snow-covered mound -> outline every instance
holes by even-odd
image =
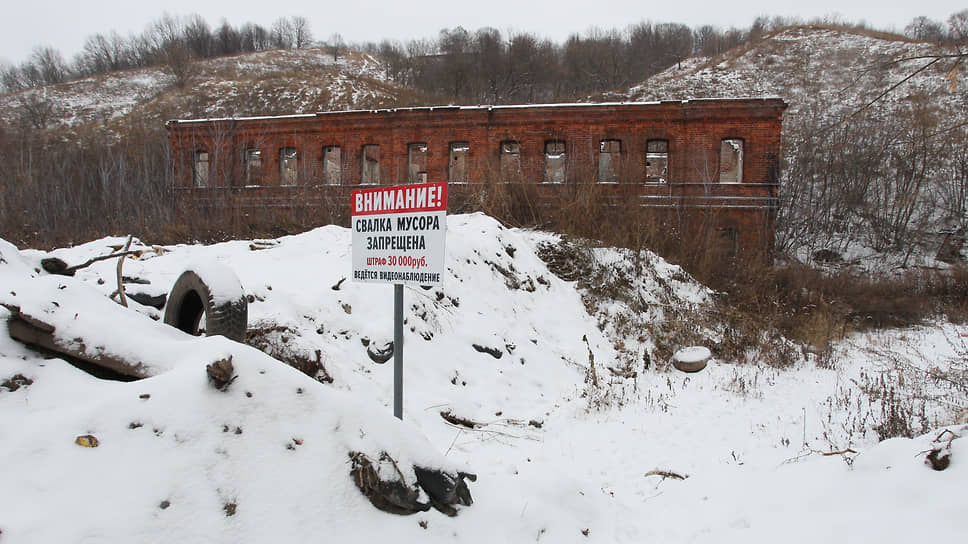
[[[316,381],[251,348],[219,338],[188,338],[170,368],[151,378],[129,383],[101,381],[0,335],[0,538],[6,542],[188,542],[345,541],[510,542],[676,542],[865,540],[964,539],[958,516],[968,506],[963,491],[968,475],[967,427],[956,422],[968,399],[948,384],[930,379],[941,369],[961,369],[968,328],[948,324],[851,339],[821,368],[806,360],[786,370],[713,359],[699,374],[684,374],[633,358],[658,343],[635,310],[657,322],[708,305],[708,292],[677,268],[654,256],[607,248],[571,247],[553,234],[505,228],[485,215],[448,217],[446,279],[441,287],[405,289],[404,423],[392,419],[392,365],[375,363],[366,351],[392,339],[392,288],[351,282],[349,230],[329,226],[281,239],[163,247],[134,243],[141,256],[124,262],[124,275],[152,283],[128,283],[128,289],[164,293],[189,263],[215,261],[235,270],[250,301],[249,342],[283,359],[318,363]],[[471,488],[475,503],[452,518],[433,511],[404,518],[376,510],[350,479],[349,451],[363,451],[373,459],[385,450],[406,467],[421,463],[478,474]],[[0,243],[0,275],[19,279],[17,298],[52,279],[39,270],[44,253]],[[97,291],[106,299],[115,287],[116,261],[99,262],[62,281],[66,292]],[[921,397],[940,400],[922,405],[905,437],[877,444],[903,417],[911,399],[876,389],[910,383],[913,375],[922,377]],[[135,305],[102,324],[121,339],[137,318],[149,332],[159,311]],[[204,365],[231,353],[238,377],[224,393],[208,385]],[[84,262],[124,243],[115,237],[52,252],[70,264]],[[882,349],[925,363],[905,366],[902,380],[880,371]],[[950,451],[950,467],[936,472],[923,463],[929,449]],[[75,438],[90,434],[100,440],[97,449],[75,445]],[[564,258],[578,250],[587,260],[570,267]]]

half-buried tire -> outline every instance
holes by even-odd
[[[220,335],[239,342],[243,341],[247,330],[247,301],[240,282],[234,273],[227,267],[213,263],[194,267],[182,273],[176,281],[169,294],[165,308],[164,322],[192,335],[204,335],[209,336]]]

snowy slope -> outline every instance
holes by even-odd
[[[927,43],[915,42],[869,32],[819,26],[792,27],[766,35],[760,40],[736,48],[716,57],[694,57],[612,97],[630,100],[645,100],[759,96],[779,96],[790,104],[785,116],[787,122],[818,114],[834,120],[868,104],[886,90],[931,61],[926,55],[949,54],[955,51]],[[956,116],[962,116],[968,105],[963,83],[968,75],[968,67],[960,62],[951,73],[953,62],[944,62],[916,75],[883,98],[877,107],[896,108],[918,93],[926,94],[940,107]]]
[[[0,96],[0,118],[9,123],[20,122],[13,116],[24,103],[50,108],[48,126],[76,127],[88,123],[106,123],[133,114],[157,118],[160,122],[172,118],[237,116],[303,113],[348,109],[359,109],[394,103],[404,94],[413,94],[390,83],[380,61],[371,55],[350,51],[335,59],[322,48],[274,50],[196,61],[188,87],[179,90],[174,84],[174,77],[162,68],[135,69],[94,76],[47,87]]]
[[[609,100],[644,100],[719,97],[778,96],[790,105],[784,115],[777,243],[780,250],[806,262],[817,249],[832,250],[848,262],[875,273],[915,266],[944,269],[949,264],[934,258],[947,234],[968,228],[963,199],[966,113],[968,109],[968,65],[955,47],[909,41],[901,37],[862,30],[821,26],[802,26],[783,29],[714,57],[690,59],[624,91],[604,95]],[[885,234],[884,224],[897,228],[898,234]]]
[[[333,383],[321,384],[244,346],[217,338],[183,340],[195,347],[167,372],[133,383],[102,382],[56,359],[45,359],[0,334],[0,383],[19,374],[33,382],[16,390],[0,385],[0,539],[4,542],[197,542],[334,541],[523,542],[768,542],[964,540],[968,441],[951,441],[951,467],[938,473],[924,465],[925,453],[945,425],[961,436],[968,394],[928,377],[928,369],[964,370],[968,327],[948,324],[850,338],[821,369],[811,358],[787,370],[715,360],[702,372],[688,375],[634,360],[634,375],[616,376],[606,369],[625,366],[624,356],[653,347],[652,329],[643,328],[634,339],[617,319],[636,291],[658,321],[677,309],[709,306],[708,293],[678,269],[653,256],[640,260],[632,288],[610,306],[573,280],[562,280],[539,256],[561,240],[553,234],[504,228],[483,214],[448,217],[447,278],[440,289],[405,289],[405,422],[392,421],[392,364],[374,364],[363,345],[391,339],[392,288],[349,281],[350,234],[345,228],[326,227],[281,239],[155,248],[136,242],[143,256],[125,261],[124,274],[152,281],[146,288],[165,292],[188,263],[215,260],[235,270],[250,298],[250,325],[278,354],[314,357],[316,349]],[[470,488],[476,502],[451,519],[433,511],[404,518],[377,511],[351,484],[346,451],[356,448],[372,454],[385,449],[405,459],[424,458],[479,475]],[[918,387],[898,391],[926,399],[921,437],[877,442],[887,403],[872,385],[899,372]],[[45,254],[0,243],[0,272],[5,290],[17,280],[20,298],[48,279],[34,270]],[[92,290],[106,297],[112,290],[116,263],[104,261],[61,281],[68,291]],[[235,354],[239,377],[224,394],[206,385],[203,366],[226,353]],[[600,270],[636,270],[621,250],[590,248],[597,260],[586,274],[604,283]],[[107,253],[115,237],[53,252],[71,264]],[[88,433],[102,440],[98,449],[81,448],[73,439]],[[473,429],[449,423],[439,415],[443,411],[478,423]],[[126,319],[106,324],[121,338],[132,330]]]

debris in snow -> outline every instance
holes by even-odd
[[[501,349],[484,346],[475,343],[471,345],[475,350],[481,353],[486,353],[490,355],[496,359],[499,359],[504,355]]]
[[[41,265],[44,270],[51,274],[64,275],[73,276],[73,272],[68,273],[69,265],[61,259],[54,257],[46,258],[41,260]]]
[[[359,452],[349,452],[352,465],[350,473],[355,484],[377,509],[395,514],[406,515],[426,511],[430,508],[430,503],[419,503],[419,491],[414,487],[407,486],[404,477],[396,463],[388,454],[382,453],[376,464],[368,456]],[[390,472],[394,473],[387,478],[381,477],[381,472]]]
[[[469,419],[454,415],[451,411],[441,411],[440,416],[446,421],[452,424],[465,427],[471,429],[475,429],[480,424]]]
[[[252,241],[249,245],[249,250],[254,251],[263,250],[272,248],[278,245],[279,241],[275,240],[258,239]]]
[[[681,349],[674,354],[673,359],[673,365],[682,372],[697,372],[704,369],[711,356],[711,352],[708,348],[701,346],[693,346]]]
[[[10,392],[16,391],[22,387],[26,387],[33,384],[33,380],[24,376],[23,374],[16,374],[0,383],[0,387],[6,388]]]
[[[94,436],[89,434],[87,435],[83,435],[77,436],[75,440],[75,444],[83,447],[94,448],[99,447],[99,440]]]
[[[946,429],[939,434],[932,443],[932,448],[929,450],[924,463],[937,471],[943,471],[949,467],[951,460],[951,443],[960,436],[948,429]],[[950,439],[944,440],[945,435],[950,435]]]
[[[110,254],[94,257],[81,264],[71,266],[61,259],[54,257],[45,258],[41,260],[41,265],[44,270],[51,274],[69,276],[74,276],[76,271],[87,267],[97,262],[118,257],[124,257],[130,255],[141,255],[144,251],[136,250],[129,251],[124,249],[124,251],[114,252]]]
[[[393,356],[394,350],[394,345],[392,341],[384,343],[382,347],[377,347],[377,344],[371,342],[367,347],[367,354],[372,361],[378,364],[382,364],[388,361]]]
[[[669,478],[680,480],[684,480],[690,476],[687,474],[680,474],[672,471],[666,470],[661,470],[657,469],[649,471],[645,475],[646,477],[651,476],[660,476],[664,479]]]
[[[367,455],[359,452],[350,452],[352,467],[350,473],[356,485],[375,507],[386,512],[402,515],[407,515],[428,510],[432,506],[442,513],[452,517],[457,515],[456,505],[470,506],[473,501],[465,480],[476,481],[476,475],[459,471],[455,473],[418,466],[412,468],[417,481],[409,486],[397,462],[386,452],[381,453],[378,461],[374,463]],[[429,496],[429,503],[420,502],[420,488]]]
[[[219,360],[206,366],[206,371],[209,381],[214,387],[220,391],[226,391],[229,386],[237,377],[234,373],[234,369],[232,363],[232,355],[227,358]]]
[[[439,511],[451,517],[458,515],[454,505],[470,506],[474,503],[464,478],[475,482],[478,476],[468,473],[458,472],[456,476],[438,469],[429,469],[414,465],[414,472],[420,485],[430,498],[431,505]]]

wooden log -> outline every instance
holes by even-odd
[[[77,361],[91,365],[125,377],[137,379],[148,377],[147,368],[139,361],[128,361],[108,353],[89,353],[82,338],[70,343],[58,342],[54,334],[55,330],[53,326],[19,312],[12,312],[11,317],[7,319],[8,332],[10,337],[23,343],[47,352],[51,352],[73,363]]]

